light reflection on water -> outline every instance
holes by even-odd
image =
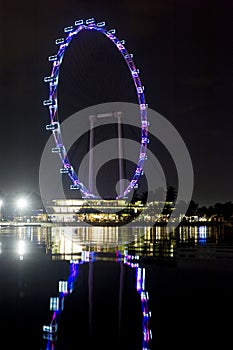
[[[112,255],[119,251],[125,254],[143,257],[164,258],[169,260],[191,257],[214,259],[219,257],[233,260],[233,231],[231,227],[223,226],[185,226],[168,233],[165,227],[137,227],[133,228],[121,227],[45,227],[41,226],[15,227],[0,227],[0,256],[1,264],[0,271],[4,287],[2,291],[2,299],[4,295],[4,290],[10,290],[12,279],[17,284],[11,290],[12,296],[19,288],[19,296],[13,296],[25,309],[27,303],[34,302],[29,298],[27,302],[27,295],[37,295],[36,300],[42,296],[51,297],[45,293],[56,293],[55,282],[56,276],[60,276],[60,264],[66,265],[70,260],[79,258],[83,252],[93,252],[101,260],[110,260]],[[154,310],[158,311],[157,299],[159,290],[157,286],[167,293],[169,288],[163,286],[163,282],[170,278],[171,294],[174,287],[176,265],[169,265],[168,269],[157,270],[157,265],[153,271],[150,265],[146,265],[146,260],[139,261],[145,266],[146,276],[146,286],[149,287],[151,304]],[[27,270],[38,271],[38,265],[42,265],[40,270],[49,275],[49,268],[53,268],[57,275],[51,274],[49,278],[54,284],[53,288],[43,284],[44,277],[40,277],[40,284],[37,291],[30,292],[27,286],[37,283],[38,278],[28,274]],[[45,315],[40,315],[38,334],[49,315],[48,307]],[[33,337],[35,344],[32,348],[40,350],[45,347],[37,347],[42,337],[40,334],[40,338]],[[22,324],[28,324],[27,316],[17,316]],[[152,326],[158,319],[158,312],[152,312]],[[6,315],[15,315],[15,309],[10,310],[5,311]],[[159,280],[161,271],[167,271],[168,275]],[[153,333],[158,343],[158,329]],[[35,326],[34,321],[31,326],[31,334]],[[20,315],[24,315],[24,310],[21,306]],[[185,281],[177,295],[182,291],[185,285]],[[11,264],[9,260],[14,260],[18,264]],[[86,284],[82,282],[79,287],[84,288]],[[155,349],[160,349],[155,341]],[[9,283],[8,276],[13,276]],[[47,299],[43,299],[42,307]],[[204,277],[200,284],[205,283]],[[9,272],[5,273],[7,265]],[[126,282],[129,283],[129,274]],[[39,315],[39,306],[36,314]],[[103,284],[107,285],[108,279]],[[12,326],[17,328],[19,324]],[[100,289],[104,288],[102,283]],[[33,309],[30,304],[29,309]],[[49,287],[50,292],[46,291]],[[210,292],[213,293],[213,287]],[[10,317],[12,323],[13,317]]]
[[[169,233],[167,232],[166,227],[95,227],[91,226],[85,227],[74,227],[60,226],[48,227],[44,226],[12,227],[0,228],[0,254],[4,254],[4,251],[9,253],[17,252],[22,260],[24,255],[29,255],[36,252],[35,247],[43,248],[46,255],[59,260],[69,260],[84,251],[103,253],[113,253],[117,250],[123,251],[127,250],[130,254],[134,254],[147,257],[173,258],[179,249],[184,248],[197,248],[205,246],[217,246],[227,244],[231,246],[233,242],[229,241],[228,228],[221,226],[201,226],[188,226],[180,227]]]

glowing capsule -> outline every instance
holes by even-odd
[[[48,57],[48,61],[53,62],[58,60],[58,56],[57,55],[53,55]]]
[[[70,169],[68,168],[61,168],[60,171],[61,174],[65,174],[69,173]]]
[[[140,159],[145,159],[146,155],[146,153],[140,153]]]
[[[141,110],[145,110],[148,106],[147,104],[140,104],[140,108]]]
[[[126,54],[124,57],[127,59],[132,58],[133,58],[133,54]]]
[[[50,333],[56,333],[57,331],[57,324],[52,324],[48,325],[44,325],[43,328],[43,332]]]
[[[59,123],[58,122],[54,122],[54,123],[46,125],[46,130],[51,131],[58,129],[59,125]]]
[[[147,120],[143,120],[142,122],[142,126],[143,128],[147,128],[149,126],[149,122]]]
[[[43,334],[43,339],[48,340],[52,342],[54,342],[58,339],[57,338],[56,334],[52,333],[47,333]],[[51,347],[47,347],[46,350],[51,350],[49,349],[53,350],[52,349]]]
[[[70,189],[73,190],[79,190],[80,188],[80,186],[76,184],[77,185],[70,185]]]
[[[54,104],[54,100],[50,99],[46,100],[44,100],[43,103],[44,106],[50,106]]]
[[[103,22],[99,22],[97,23],[97,27],[104,27],[106,24],[104,21]]]
[[[53,82],[53,83],[57,81],[57,77],[55,76],[47,76],[44,78],[44,82],[48,83]]]
[[[68,33],[66,32],[72,32],[73,30],[73,26],[68,26],[70,27],[65,27],[64,30],[64,32]]]
[[[61,147],[55,147],[53,148],[52,149],[52,153],[61,153]]]
[[[118,41],[117,44],[117,46],[119,50],[123,50],[124,48],[124,47],[120,41]]]
[[[131,73],[133,77],[138,77],[138,73],[137,70],[132,70]]]
[[[51,297],[50,300],[50,311],[59,311],[59,297]]]
[[[95,19],[93,18],[89,18],[91,19],[88,19],[85,21],[87,25],[95,23]]]
[[[65,39],[63,38],[58,38],[60,39],[56,39],[55,44],[61,44],[65,42]]]
[[[67,294],[68,292],[68,281],[59,281],[59,293],[63,293]]]
[[[83,25],[84,24],[84,20],[80,19],[82,20],[79,20],[75,21],[75,26]]]

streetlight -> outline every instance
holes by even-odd
[[[18,199],[16,203],[17,207],[19,211],[19,215],[21,218],[22,214],[22,210],[26,208],[28,204],[26,199],[22,197]]]

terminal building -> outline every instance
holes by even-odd
[[[170,205],[173,203],[153,202],[145,204],[139,200],[132,203],[122,199],[56,199],[47,204],[46,212],[47,210],[48,221],[56,223],[70,223],[87,222],[93,224],[100,225],[105,224],[109,225],[114,224],[120,225],[135,220],[144,222],[153,220],[154,221],[166,221],[166,215],[163,215],[162,212],[164,205]]]

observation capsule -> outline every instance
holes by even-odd
[[[80,186],[76,184],[77,185],[70,185],[70,189],[73,190],[79,190],[80,188]]]
[[[48,61],[53,62],[58,60],[58,55],[53,55],[48,57]]]
[[[104,27],[106,24],[104,21],[103,22],[99,22],[97,23],[97,27]]]
[[[51,131],[58,129],[59,125],[59,123],[57,122],[56,122],[46,125],[46,130]]]
[[[66,32],[72,32],[73,30],[73,26],[68,26],[70,27],[65,27],[64,30],[64,32],[68,33]]]
[[[89,18],[91,19],[87,19],[85,22],[87,25],[95,23],[95,18]]]
[[[84,20],[83,19],[75,21],[75,26],[83,25],[84,24]]]
[[[65,40],[64,38],[58,38],[60,39],[56,39],[55,44],[62,44],[66,41]]]

